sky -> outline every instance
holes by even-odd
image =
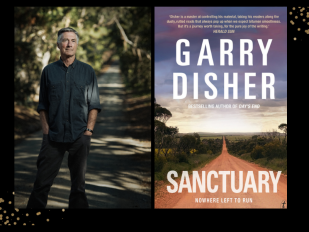
[[[287,7],[155,7],[155,97],[157,103],[171,111],[172,117],[167,121],[166,126],[177,126],[180,133],[205,132],[263,132],[277,130],[280,123],[287,123]],[[280,23],[218,23],[213,25],[247,25],[247,28],[223,28],[218,30],[235,30],[235,33],[213,33],[218,28],[179,28],[178,25],[211,25],[205,23],[168,23],[168,20],[191,20],[184,16],[208,16],[216,16],[218,18],[194,18],[193,20],[264,20],[267,19],[248,18],[248,16],[280,16],[276,18],[270,18],[266,20],[280,20]],[[187,78],[187,96],[182,99],[173,99],[173,73],[184,73]],[[240,65],[240,39],[248,39],[252,41],[253,66],[248,65],[248,59],[245,55],[245,65]],[[233,83],[233,72],[238,74],[238,99],[233,99],[233,89],[229,87],[229,99],[224,99],[224,73],[228,73],[229,83]],[[266,90],[267,99],[262,99],[262,73],[272,73],[274,77],[274,99],[270,99],[270,89]],[[227,50],[229,45],[220,46],[220,40],[227,39],[232,41],[232,46],[233,65],[229,65],[227,56],[225,56],[225,64],[220,66],[220,50]],[[190,64],[185,66],[179,65],[176,60],[176,44],[179,39],[185,39],[189,41],[189,46],[180,45],[180,61],[185,62],[185,56],[183,52],[189,52]],[[207,99],[203,93],[208,90],[210,95],[213,95],[213,89],[204,82],[206,73],[216,73],[217,81],[210,75],[209,80],[217,90],[217,96],[213,99]],[[201,104],[205,105],[212,104],[236,105],[236,108],[188,108],[188,104]],[[255,95],[257,99],[245,99],[245,73],[256,73],[249,80],[250,85],[256,85],[249,88],[249,95]],[[261,39],[265,48],[269,39],[272,39],[267,56],[267,65],[262,65],[263,55],[257,39]],[[197,65],[201,50],[203,55],[211,56],[202,44],[207,39],[209,43],[210,51],[214,66],[210,64],[209,59],[204,59],[201,65]],[[193,77],[195,72],[198,77],[198,99],[193,98]],[[225,18],[219,19],[218,15],[224,16],[231,15],[247,17],[232,19]],[[182,95],[182,78],[178,77],[178,95]],[[260,108],[238,108],[243,104],[250,105],[255,104]],[[267,25],[267,28],[248,28],[249,25]],[[270,78],[266,77],[266,83],[270,83]],[[248,45],[245,44],[244,50],[248,50]],[[180,18],[172,18],[177,15]]]

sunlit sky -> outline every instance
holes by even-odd
[[[286,7],[155,7],[155,96],[157,103],[171,111],[173,116],[167,121],[166,126],[177,126],[180,133],[201,132],[263,132],[278,129],[278,125],[287,122],[287,13]],[[178,28],[177,24],[167,23],[167,20],[171,20],[170,15],[247,15],[277,15],[281,23],[266,24],[268,28],[235,29],[235,33],[213,33],[214,29],[206,28]],[[183,99],[173,99],[173,74],[178,72],[185,73],[187,77],[187,96]],[[188,104],[260,104],[260,109],[242,109],[238,108],[232,109],[188,108]],[[270,93],[267,89],[267,99],[262,99],[261,78],[263,72],[273,73],[275,77],[275,99],[270,99]],[[190,43],[189,47],[182,46],[182,51],[190,51],[190,66],[181,66],[176,63],[176,43],[178,39],[187,39]],[[230,39],[233,43],[233,66],[228,66],[228,57],[225,57],[225,65],[220,67],[220,39]],[[250,39],[253,43],[253,66],[249,66],[247,56],[245,56],[245,65],[240,67],[240,39]],[[229,89],[229,99],[224,99],[224,73],[229,73],[229,83],[233,81],[233,72],[238,73],[238,99],[233,99],[232,88]],[[209,65],[208,59],[203,60],[202,65],[197,64],[203,40],[208,38],[214,66]],[[215,99],[205,99],[204,91],[214,92],[205,84],[204,75],[211,72],[217,74],[217,80],[209,79],[217,89],[218,94]],[[256,95],[256,99],[245,99],[244,92],[244,73],[252,73],[256,73],[256,77],[250,77],[250,84],[255,84],[255,88],[250,88],[250,95]],[[257,39],[262,39],[265,48],[268,40],[272,39],[267,58],[267,66],[262,66],[262,53]],[[198,99],[193,99],[193,73],[198,73]],[[178,91],[180,96],[182,91],[181,77],[179,78]],[[184,61],[184,54],[180,59]],[[248,23],[242,25],[253,25]],[[206,49],[204,54],[208,55]],[[246,44],[245,49],[249,48]]]

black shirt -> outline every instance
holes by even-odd
[[[98,114],[101,110],[97,80],[93,68],[89,65],[75,59],[73,63],[68,67],[65,66],[61,59],[46,66],[42,72],[40,85],[39,104],[37,110],[38,114],[42,110],[48,111],[49,137],[52,141],[61,142],[73,142],[82,135],[87,127],[88,115],[89,111],[93,109],[98,109]]]

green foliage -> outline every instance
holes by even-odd
[[[166,158],[164,156],[156,155],[155,158],[155,172],[159,172],[161,171],[163,167],[166,162]]]
[[[208,150],[207,153],[208,155],[212,155],[214,153],[210,150]]]
[[[239,151],[238,150],[237,155],[240,156],[245,153],[246,153],[246,150],[243,150],[243,149]]]
[[[44,66],[59,59],[60,53],[57,47],[57,33],[61,28],[68,27],[72,27],[79,33],[80,37],[76,55],[77,59],[89,64],[93,67],[97,75],[99,75],[103,65],[118,57],[120,61],[121,70],[127,89],[138,95],[149,93],[151,89],[151,13],[150,7],[14,7],[14,83],[15,87],[14,94],[14,100],[18,103],[25,104],[31,100],[31,94],[35,93],[37,85],[40,79],[41,71]]]
[[[258,145],[253,149],[253,151],[251,153],[251,157],[252,159],[256,159],[263,158],[263,147]]]
[[[176,156],[178,160],[178,162],[190,163],[189,162],[188,155],[186,153],[182,152],[178,154],[176,155],[178,156]]]
[[[236,142],[230,142],[226,139],[227,148],[229,153],[235,155],[239,155],[240,158],[248,161],[252,161],[255,163],[267,168],[277,171],[281,171],[285,174],[287,174],[287,143],[286,136],[283,140],[278,138],[278,133],[273,133],[269,132],[264,134],[263,136],[254,136],[250,139]],[[286,130],[288,124],[280,124],[278,129]]]
[[[190,172],[204,166],[211,161],[217,157],[221,153],[216,153],[212,155],[205,154],[201,154],[196,156],[187,157],[187,161],[186,162],[182,162],[178,161],[177,162],[171,161],[165,162],[163,167],[161,171],[155,172],[155,180],[167,180],[167,173],[172,170],[177,171],[178,175],[179,178],[183,170]]]
[[[273,158],[283,158],[287,157],[287,153],[286,149],[282,146],[280,142],[276,140],[275,140],[271,142],[266,144],[263,148],[263,156],[268,158],[267,159],[269,160]]]
[[[168,154],[166,157],[167,162],[172,162],[176,163],[180,161],[179,160],[178,157],[174,155]]]

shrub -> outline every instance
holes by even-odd
[[[179,162],[189,163],[188,156],[183,152],[177,155],[177,157]]]
[[[173,163],[179,162],[179,161],[178,157],[174,156],[175,155],[168,154],[166,157],[167,162],[175,162]]]
[[[274,141],[268,143],[264,145],[263,152],[264,157],[267,157],[268,160],[275,158],[283,158],[287,157],[287,152],[285,148],[278,140],[274,140]]]
[[[212,155],[214,153],[210,150],[208,150],[207,153],[208,155]]]
[[[251,158],[253,159],[256,159],[263,158],[263,147],[258,145],[252,150],[251,154]]]
[[[166,162],[166,158],[165,157],[160,155],[161,156],[156,155],[155,158],[154,163],[155,161],[155,172],[159,172],[161,171],[163,167]]]
[[[240,150],[237,154],[239,156],[241,156],[243,154],[248,153],[244,150]]]

